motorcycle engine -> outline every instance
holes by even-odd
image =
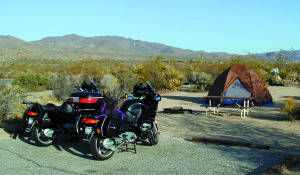
[[[50,129],[44,129],[43,133],[44,135],[45,136],[51,138],[53,137],[54,130]]]
[[[125,140],[126,138],[126,141],[130,142],[134,142],[137,138],[136,134],[133,132],[126,132],[122,134],[121,133],[121,138],[122,136]]]
[[[107,139],[104,139],[102,144],[105,149],[108,149],[113,150],[115,146],[115,144],[114,140],[110,138],[105,138]]]
[[[137,138],[136,134],[133,132],[126,132],[120,135],[118,136],[120,137],[111,138],[107,138],[103,140],[102,145],[105,149],[116,150],[117,148],[125,143],[130,142],[134,142]]]

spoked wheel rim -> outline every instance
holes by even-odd
[[[103,143],[103,139],[99,139],[98,137],[97,144],[97,151],[101,156],[106,157],[110,155],[113,151],[108,149],[104,148]]]
[[[49,128],[44,129],[38,128],[35,126],[33,126],[32,131],[32,135],[33,139],[38,146],[48,146],[54,143],[53,142],[52,136],[54,132],[52,129],[47,129]],[[46,134],[48,135],[45,135]]]
[[[148,139],[150,143],[150,144],[155,145],[157,144],[159,139],[158,134],[158,132],[157,125],[154,123],[152,128],[149,133]]]
[[[52,129],[39,129],[37,130],[38,134],[37,132],[38,138],[40,141],[41,142],[45,144],[48,144],[52,142],[52,139],[48,136],[45,135],[45,133],[50,131]]]
[[[93,136],[89,144],[89,147],[92,154],[95,159],[100,160],[106,160],[110,158],[114,153],[116,151],[109,150],[111,149],[106,149],[103,145],[103,140],[105,139],[98,137],[100,136]]]

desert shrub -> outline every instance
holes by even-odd
[[[119,66],[118,68],[112,69],[111,74],[117,78],[120,86],[119,87],[119,88],[120,93],[119,96],[125,95],[123,94],[128,93],[132,92],[133,88],[137,81],[137,77],[132,71],[132,70],[127,67],[123,66]]]
[[[14,77],[13,85],[18,85],[30,91],[40,91],[48,89],[48,87],[50,80],[48,77],[41,75],[43,74],[37,73],[17,73]]]
[[[192,72],[187,78],[188,81],[191,86],[193,91],[198,92],[203,92],[209,90],[209,89],[212,85],[214,81],[214,80],[211,75],[204,72],[199,72],[201,73],[196,72]]]
[[[70,94],[77,90],[75,87],[76,86],[80,86],[83,81],[83,78],[79,75],[58,75],[53,81],[53,91],[52,91],[55,98],[60,101],[66,101]]]
[[[6,84],[2,82],[0,82],[0,124],[2,124],[7,120],[13,118],[21,118],[22,116],[21,114],[24,110],[21,105],[27,95],[27,92],[21,87],[17,85]]]
[[[284,80],[285,78],[286,80],[289,75],[289,72],[285,70],[283,70],[279,72],[279,76]]]
[[[288,120],[292,121],[295,120],[299,120],[300,118],[300,106],[296,101],[294,98],[291,97],[289,98],[285,100],[284,99],[284,104],[285,104],[283,108],[280,109],[280,112],[286,114],[287,121]]]
[[[101,89],[103,89],[105,95],[111,98],[116,99],[118,96],[119,98],[120,89],[120,85],[118,81],[118,78],[114,76],[109,74],[110,75],[104,75],[101,80]]]
[[[133,72],[137,75],[138,78],[142,78],[146,80],[152,85],[154,86],[156,90],[178,90],[182,84],[182,80],[184,79],[180,72],[177,70],[172,66],[162,62],[162,58],[161,56],[159,57],[153,61],[152,60],[146,64],[142,65],[138,65],[133,68]]]
[[[47,72],[47,75],[46,75],[49,79],[49,83],[48,88],[49,90],[53,90],[54,86],[55,86],[55,82],[57,78],[59,75],[58,73]]]

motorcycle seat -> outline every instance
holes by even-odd
[[[60,106],[56,106],[55,104],[49,103],[45,105],[42,106],[43,110],[49,111],[58,110],[60,112],[68,114],[73,113],[74,110],[71,105],[66,102],[65,102]]]

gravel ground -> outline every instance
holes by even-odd
[[[135,154],[132,150],[126,151],[122,151],[123,148],[119,149],[109,160],[103,161],[98,161],[94,160],[89,152],[86,141],[76,142],[78,141],[67,141],[67,138],[61,139],[53,146],[45,147],[36,147],[30,137],[26,136],[16,140],[10,139],[0,140],[0,174],[33,174],[42,172],[45,174],[87,174],[91,173],[104,174],[247,174],[253,172],[263,171],[265,166],[271,161],[276,161],[284,156],[272,151],[246,148],[240,147],[231,147],[208,144],[198,143],[176,137],[160,137],[159,145],[153,146],[149,146],[147,142],[137,144],[137,153]]]
[[[73,141],[67,141],[63,140],[59,141],[53,146],[41,148],[35,146],[30,138],[26,136],[15,140],[11,139],[8,134],[0,130],[0,174],[11,174],[15,173],[20,174],[35,174],[39,172],[45,172],[45,174],[87,174],[91,173],[104,174],[259,174],[289,154],[300,156],[300,149],[299,145],[300,141],[299,133],[300,129],[300,123],[283,121],[283,115],[278,112],[283,100],[288,97],[299,94],[299,87],[270,87],[271,93],[277,102],[275,106],[271,108],[254,108],[251,112],[250,116],[243,118],[239,118],[239,112],[235,110],[222,110],[219,115],[210,115],[206,116],[204,109],[199,108],[199,98],[207,94],[201,93],[173,92],[172,93],[162,94],[162,100],[159,105],[159,113],[157,116],[160,134],[160,140],[157,146],[150,146],[146,143],[137,145],[137,155],[131,151],[125,152],[119,151],[110,159],[106,161],[95,161],[90,154],[86,143]],[[233,141],[250,142],[256,144],[269,146],[271,150],[256,149],[191,142],[192,137],[204,137],[216,139],[223,139]],[[177,106],[193,110],[193,114],[162,114],[163,109]],[[296,168],[291,171],[286,171],[280,174],[290,175],[295,174],[300,174],[299,168]],[[16,170],[16,161],[18,164],[20,170]]]

